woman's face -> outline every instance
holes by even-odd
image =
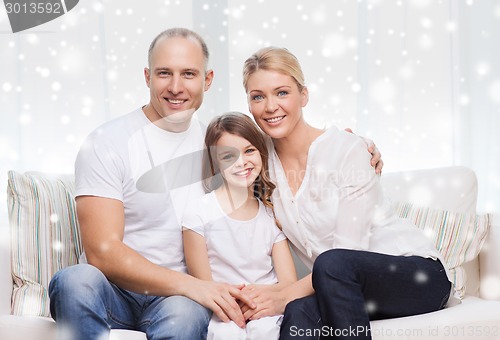
[[[300,92],[296,83],[292,77],[288,75],[274,71],[259,70],[248,77],[247,88],[247,98],[250,111],[259,127],[267,134],[275,139],[286,137],[294,130],[298,122],[303,121],[302,108],[307,104],[308,98],[308,93],[305,87]]]

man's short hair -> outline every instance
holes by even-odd
[[[185,28],[171,28],[162,32],[155,37],[151,43],[148,52],[148,66],[151,67],[151,63],[152,55],[154,48],[158,40],[164,37],[168,38],[177,37],[182,37],[188,39],[193,39],[199,43],[202,49],[203,54],[205,61],[205,69],[207,68],[209,59],[209,53],[207,45],[204,40],[200,35],[193,31]]]

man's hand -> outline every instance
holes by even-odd
[[[381,158],[381,154],[380,152],[373,141],[362,136],[360,136],[365,142],[368,146],[368,150],[372,156],[370,163],[372,167],[375,167],[375,172],[380,175],[382,172],[383,165],[383,161]],[[346,127],[345,131],[350,132],[348,133],[353,133],[352,129]]]
[[[245,285],[235,286],[227,284],[195,279],[197,284],[188,288],[189,294],[186,296],[196,301],[202,305],[212,310],[214,314],[218,316],[222,321],[227,322],[231,320],[237,324],[240,328],[245,328],[246,324],[245,319],[237,301],[240,301],[251,309],[256,307],[253,301],[242,289]]]

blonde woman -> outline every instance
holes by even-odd
[[[325,130],[313,127],[304,120],[303,109],[310,99],[298,59],[286,49],[270,47],[259,50],[245,61],[243,72],[243,81],[247,96],[249,109],[259,127],[269,136],[269,162],[270,176],[276,185],[272,198],[276,215],[283,227],[283,231],[304,263],[312,270],[312,274],[276,292],[263,287],[248,287],[244,289],[257,305],[255,309],[243,307],[244,317],[249,318],[284,313],[280,339],[299,338],[316,339],[320,337],[371,339],[369,320],[407,316],[435,311],[444,307],[451,292],[451,283],[447,271],[440,260],[440,255],[423,233],[409,222],[396,217],[384,200],[379,180],[369,163],[371,157],[364,142],[357,136],[333,126]]]

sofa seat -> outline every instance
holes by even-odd
[[[383,320],[371,321],[373,340],[384,340],[388,339],[409,340],[453,340],[469,340],[473,339],[490,340],[496,340],[500,339],[500,301],[487,301],[475,296],[467,296],[463,299],[461,304],[431,313],[407,317]]]
[[[0,339],[3,340],[56,340],[56,331],[55,322],[52,318],[44,317],[25,316],[5,315],[0,315]],[[126,330],[119,330],[113,329],[111,331],[109,340],[147,340],[145,333],[136,331]]]
[[[396,339],[401,340],[468,340],[472,339],[493,340],[500,340],[500,301],[486,301],[480,298],[472,296],[466,296],[459,305],[435,312],[416,316],[392,319],[371,321],[371,332],[374,340]],[[53,319],[45,317],[23,317],[11,315],[0,315],[0,332],[2,340],[26,339],[51,340],[56,339],[55,332],[55,323]],[[141,332],[121,330],[111,330],[110,340],[146,340],[145,334]]]

